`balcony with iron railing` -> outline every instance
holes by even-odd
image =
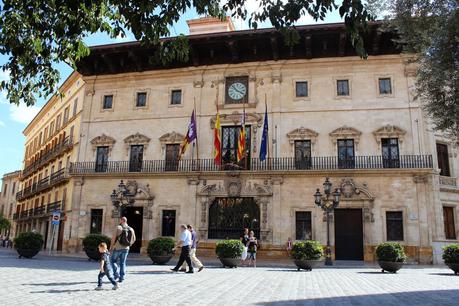
[[[43,166],[69,150],[73,147],[73,142],[72,137],[68,136],[65,138],[55,146],[47,151],[45,151],[41,157],[30,164],[26,165],[22,173],[22,179],[24,179]]]
[[[27,220],[31,218],[37,218],[47,216],[51,214],[55,211],[62,211],[64,208],[64,202],[62,201],[56,201],[46,205],[42,205],[38,207],[18,212],[13,215],[13,219],[19,221],[23,220]]]
[[[63,168],[53,173],[50,176],[46,177],[16,193],[16,199],[19,201],[29,198],[37,194],[55,186],[68,180],[68,174],[65,168]]]
[[[448,188],[452,188],[455,189],[459,187],[457,182],[457,178],[455,177],[445,176],[441,176],[440,174],[439,179],[440,187],[448,189]]]
[[[403,155],[396,159],[383,159],[382,156],[357,156],[349,159],[340,159],[336,156],[330,157],[316,157],[297,159],[292,157],[270,158],[263,161],[257,158],[248,159],[239,163],[224,163],[221,165],[216,165],[213,159],[201,159],[173,161],[163,160],[147,160],[140,162],[118,161],[109,161],[104,163],[88,162],[79,162],[71,163],[69,171],[70,175],[116,173],[133,173],[137,172],[144,173],[191,172],[205,172],[232,171],[238,170],[255,172],[276,171],[291,171],[291,172],[320,170],[327,171],[361,169],[387,169],[391,168],[412,169],[432,169],[432,155]]]

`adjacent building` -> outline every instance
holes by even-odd
[[[15,228],[13,222],[13,218],[16,207],[16,193],[19,188],[19,179],[22,171],[14,171],[3,175],[0,196],[0,215],[9,220],[13,227],[0,234],[8,237],[15,237]]]
[[[45,247],[60,250],[67,248],[68,237],[65,231],[66,227],[67,211],[72,207],[73,181],[69,175],[69,164],[78,160],[77,156],[79,143],[80,118],[84,97],[84,83],[79,73],[73,72],[59,89],[59,94],[52,97],[23,131],[26,138],[25,147],[24,168],[20,177],[20,189],[16,194],[17,205],[14,216],[16,233],[34,230],[42,234],[45,241]],[[54,239],[52,239],[53,230],[51,224],[51,217],[54,212],[61,212],[60,224],[55,233]]]
[[[28,215],[19,225],[20,231],[40,225],[45,232],[49,216],[34,217],[35,207],[47,207],[52,202],[65,203],[60,241],[66,251],[81,251],[81,241],[89,232],[111,235],[120,214],[126,215],[138,238],[131,252],[144,252],[150,239],[161,236],[176,236],[179,223],[193,223],[200,237],[200,252],[211,254],[218,239],[238,238],[244,226],[254,230],[261,244],[260,255],[270,257],[285,256],[284,247],[289,236],[294,240],[313,239],[326,243],[326,225],[324,213],[314,203],[314,194],[327,177],[341,192],[341,202],[332,217],[331,242],[335,259],[374,261],[374,247],[382,241],[396,241],[404,244],[411,261],[430,263],[438,260],[441,246],[457,240],[459,193],[457,178],[459,171],[458,146],[432,130],[418,101],[413,99],[415,67],[409,63],[410,55],[402,53],[392,42],[393,33],[379,31],[379,23],[372,24],[364,39],[370,56],[365,61],[356,56],[342,23],[298,27],[299,41],[290,47],[276,29],[235,31],[230,19],[222,22],[211,17],[190,21],[190,53],[187,61],[162,65],[148,59],[156,50],[134,42],[92,47],[91,54],[78,63],[78,72],[63,87],[73,90],[62,100],[51,100],[24,132],[28,141],[19,214]],[[72,147],[51,161],[28,171],[34,157],[49,141],[39,143],[40,135],[57,117],[77,96]],[[197,140],[179,160],[179,153],[193,110],[196,116]],[[64,180],[43,191],[29,193],[44,178],[61,169]],[[217,112],[220,114],[221,166],[214,162],[214,132]],[[259,158],[265,111],[268,118],[267,160]],[[243,125],[246,133],[244,157],[238,162],[238,138]],[[128,197],[127,207],[121,208],[119,204],[122,196]],[[60,129],[70,136],[70,123]]]

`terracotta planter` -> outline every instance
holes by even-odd
[[[16,249],[19,255],[19,258],[23,258],[21,257],[28,258],[32,258],[38,254],[40,250],[38,249]]]
[[[294,262],[297,267],[298,271],[299,271],[302,269],[308,271],[312,271],[312,269],[316,267],[321,263],[323,263],[323,261],[317,260],[296,260],[295,258]]]
[[[386,272],[385,271],[392,273],[395,273],[402,268],[404,263],[402,262],[398,262],[382,261],[378,261],[378,263],[382,270],[382,272]]]
[[[224,268],[226,267],[233,268],[237,268],[238,264],[239,264],[241,259],[239,258],[219,258]]]
[[[150,257],[153,263],[159,265],[163,265],[169,262],[173,255],[165,255],[159,256],[151,255]]]
[[[459,263],[446,263],[447,266],[452,270],[453,270],[454,274],[457,275],[459,274]]]
[[[98,249],[84,249],[85,252],[89,259],[89,260],[93,259],[91,260],[99,261],[101,257],[101,255]]]

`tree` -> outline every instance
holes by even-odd
[[[186,37],[165,41],[160,39],[170,35],[169,28],[188,10],[195,9],[198,14],[223,18],[227,14],[237,18],[248,19],[250,27],[255,28],[262,22],[269,20],[278,30],[293,29],[295,22],[305,15],[310,15],[316,20],[323,20],[329,12],[337,9],[344,20],[352,42],[360,56],[367,57],[360,33],[366,28],[367,21],[372,20],[372,16],[368,13],[361,0],[258,0],[261,9],[248,15],[245,5],[249,0],[166,0],[162,1],[152,0],[41,0],[4,0],[0,12],[0,54],[7,55],[9,60],[0,68],[9,71],[10,79],[0,84],[0,90],[6,90],[9,103],[33,105],[38,97],[47,97],[56,91],[60,76],[55,64],[61,62],[65,62],[74,68],[76,62],[90,52],[83,39],[93,33],[102,32],[114,37],[125,34],[127,30],[132,32],[136,39],[157,49],[156,56],[162,64],[172,60],[188,60]],[[284,31],[287,35],[291,35],[292,31]]]
[[[9,230],[11,227],[11,222],[3,216],[1,214],[0,217],[0,232],[4,231],[5,230]]]
[[[414,60],[418,66],[416,85],[416,98],[420,100],[436,129],[444,132],[457,142],[459,142],[459,0],[438,0],[434,1],[424,0],[396,0],[376,1],[369,1],[369,10],[375,14],[381,14],[381,9],[387,9],[387,22],[389,29],[398,31],[400,37],[397,41],[405,50],[416,54]]]

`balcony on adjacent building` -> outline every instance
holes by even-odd
[[[457,179],[456,177],[444,176],[440,175],[439,178],[440,187],[448,189],[449,188],[458,188]]]
[[[239,163],[224,163],[221,165],[216,165],[213,159],[175,160],[147,160],[140,162],[136,161],[134,168],[131,161],[110,161],[102,163],[90,162],[79,162],[71,163],[69,173],[73,175],[90,174],[119,173],[137,173],[194,172],[243,171],[259,172],[272,171],[286,171],[291,172],[320,170],[325,171],[362,169],[387,169],[391,168],[412,169],[429,169],[433,168],[432,155],[403,155],[396,159],[387,160],[380,156],[357,156],[352,158],[342,159],[335,156],[331,157],[315,157],[298,159],[293,157],[271,158],[262,161],[258,158],[254,158],[243,160]]]
[[[44,178],[33,184],[16,193],[16,199],[19,201],[29,198],[39,193],[47,190],[55,186],[68,180],[68,175],[65,168],[63,168],[52,174],[48,177]]]
[[[18,221],[22,221],[27,220],[33,218],[38,218],[48,216],[52,214],[52,212],[57,211],[61,211],[64,209],[64,205],[63,201],[56,201],[46,205],[42,205],[38,207],[18,212],[13,215],[13,219]]]
[[[27,177],[40,168],[56,158],[69,150],[73,147],[73,142],[72,137],[68,136],[65,138],[55,146],[48,150],[43,152],[43,155],[32,163],[31,164],[27,164],[22,173],[22,179]]]

